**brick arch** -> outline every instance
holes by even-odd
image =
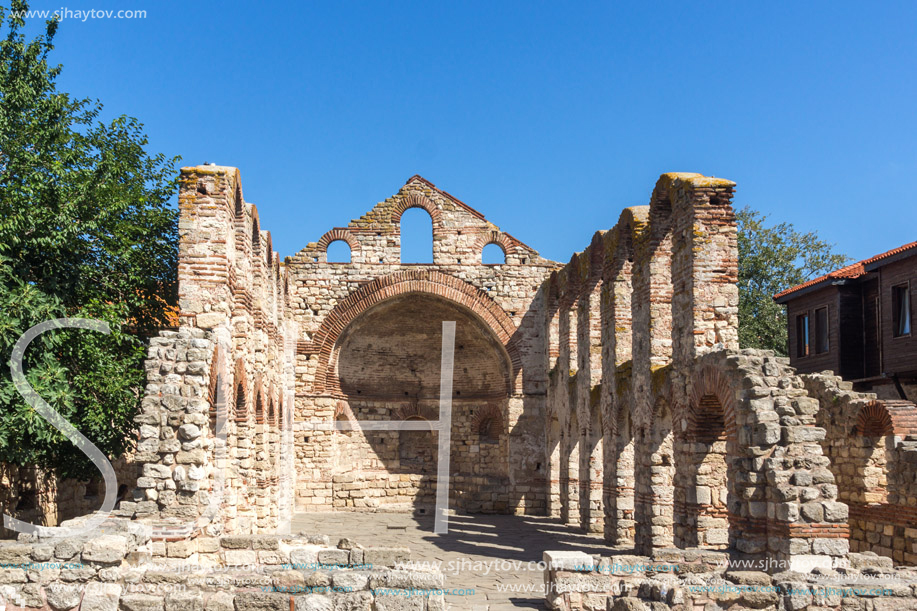
[[[617,226],[620,233],[620,241],[625,253],[632,259],[635,255],[636,249],[643,240],[646,234],[649,220],[649,206],[636,206],[625,208],[620,215]]]
[[[682,434],[690,441],[698,440],[698,435],[702,435],[706,424],[710,423],[715,418],[722,417],[723,430],[727,439],[735,439],[736,431],[736,407],[735,392],[731,378],[717,367],[705,366],[695,374],[694,384],[688,398],[689,406],[679,413],[673,413],[673,421],[678,419],[680,426],[675,428],[678,434]]]
[[[268,269],[271,269],[272,257],[272,237],[270,231],[266,232],[265,258],[265,262]]]
[[[443,227],[442,211],[427,197],[417,192],[411,192],[402,196],[392,213],[391,222],[395,224],[399,224],[403,213],[408,209],[413,208],[421,208],[427,211],[432,218],[434,230]]]
[[[260,248],[261,243],[260,228],[260,224],[257,209],[253,203],[252,205],[252,234],[251,238],[253,250]]]
[[[863,406],[858,412],[856,424],[850,434],[857,436],[878,437],[889,435],[902,436],[917,435],[917,406],[910,401],[894,400],[874,400]]]
[[[580,293],[585,284],[579,275],[575,270],[579,269],[581,253],[574,253],[569,262],[566,266],[558,271],[557,279],[558,287],[558,298],[557,303],[559,309],[569,309],[573,307],[580,295]]]
[[[233,201],[233,211],[235,216],[235,220],[239,220],[243,219],[245,210],[245,204],[241,188],[240,173],[238,169],[235,170],[234,177],[235,187]]]
[[[472,418],[471,426],[473,431],[479,435],[493,439],[499,439],[504,432],[505,428],[503,413],[498,406],[492,404],[488,404],[476,410]]]
[[[400,421],[406,421],[410,419],[421,419],[432,422],[438,420],[438,413],[435,409],[428,407],[422,407],[417,404],[412,402],[398,407],[393,413],[393,420]]]
[[[231,407],[232,417],[237,421],[246,421],[248,414],[248,407],[250,403],[248,384],[244,361],[241,357],[236,360],[234,369],[233,386],[232,403]]]
[[[254,402],[254,416],[256,424],[264,424],[265,414],[264,406],[265,400],[264,391],[260,373],[256,377],[253,396]]]
[[[330,244],[335,241],[344,241],[350,247],[352,260],[356,253],[360,251],[360,243],[352,233],[347,228],[334,228],[323,235],[319,240],[317,244],[319,250],[323,252],[327,253],[327,249]]]
[[[667,409],[669,418],[669,424],[674,428],[677,409],[676,408],[675,394],[672,387],[673,383],[671,373],[671,365],[653,372],[651,386],[652,386],[651,411],[649,415],[649,425],[651,429],[655,427],[659,416],[660,408],[663,407]]]
[[[589,274],[592,282],[597,282],[603,280],[603,272],[605,265],[605,261],[606,255],[604,245],[604,237],[607,231],[597,231],[594,235],[589,247],[590,261],[590,269]]]
[[[276,426],[276,412],[275,408],[274,393],[272,388],[267,395],[267,408],[265,420],[266,423],[271,426]]]
[[[858,411],[857,422],[853,430],[854,436],[880,437],[888,435],[893,432],[893,424],[887,409],[881,401],[874,401],[865,405]]]
[[[306,349],[307,353],[318,355],[319,363],[313,388],[315,393],[338,391],[328,379],[333,363],[333,353],[338,340],[345,329],[359,316],[371,307],[393,297],[410,293],[421,293],[437,296],[462,306],[469,310],[491,330],[503,345],[511,362],[510,394],[514,390],[521,390],[521,379],[522,357],[514,337],[516,326],[506,312],[485,292],[453,276],[430,270],[407,270],[378,278],[363,285],[337,304],[325,318]]]
[[[557,270],[553,270],[548,279],[548,288],[546,296],[546,302],[548,313],[553,314],[557,310],[559,302],[560,294],[559,296],[560,291],[558,285],[559,280]]]
[[[505,256],[515,255],[517,250],[516,243],[508,236],[502,232],[495,230],[490,230],[479,235],[473,247],[474,252],[482,253],[484,248],[490,244],[495,244],[501,248]]]
[[[218,408],[217,402],[219,391],[219,386],[225,378],[225,373],[224,352],[219,343],[214,348],[210,364],[210,369],[208,391],[207,399],[209,404],[208,415],[211,426],[211,433],[215,433],[218,416]],[[225,398],[222,407],[225,412],[227,406]]]

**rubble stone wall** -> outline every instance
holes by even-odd
[[[737,254],[735,218],[730,204],[734,183],[693,174],[666,174],[659,179],[648,206],[625,209],[614,229],[597,233],[588,247],[551,275],[541,289],[548,299],[543,334],[550,342],[545,432],[552,514],[573,525],[602,533],[613,546],[633,546],[640,554],[668,548],[735,549],[751,555],[826,564],[847,553],[847,506],[838,501],[835,477],[820,444],[826,431],[815,424],[820,402],[808,396],[802,381],[785,360],[766,352],[737,350]]]
[[[809,393],[819,401],[818,424],[828,432],[822,444],[837,482],[839,499],[850,506],[850,546],[852,551],[871,551],[888,557],[900,564],[917,565],[917,406],[910,402],[898,400],[878,400],[873,394],[853,392],[852,385],[829,372],[801,376]]]
[[[22,521],[40,526],[55,526],[63,521],[93,512],[100,508],[105,494],[104,483],[100,477],[85,481],[57,477],[35,466],[19,466],[0,463],[0,512]],[[111,462],[120,484],[127,492],[135,487],[139,469],[132,456],[128,455]],[[0,539],[16,538],[17,533],[0,524]]]
[[[605,556],[591,556],[582,552],[545,551],[545,587],[548,608],[566,611],[630,611],[712,609],[738,610],[749,609],[786,610],[917,610],[917,571],[909,568],[894,568],[890,559],[871,553],[852,553],[838,560],[835,566],[804,573],[793,571],[778,563],[769,566],[727,553],[707,550],[665,550],[650,557],[620,554]]]
[[[103,524],[104,534],[43,537],[21,535],[18,542],[0,542],[0,606],[13,611],[25,609],[104,611],[278,611],[322,609],[388,609],[445,610],[442,591],[444,582],[442,573],[400,569],[411,560],[407,548],[365,547],[346,538],[333,545],[324,535],[201,536],[171,541],[152,538],[150,526],[134,521],[115,518]],[[63,527],[79,527],[80,520],[65,522]]]

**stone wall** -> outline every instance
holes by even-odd
[[[0,542],[0,608],[98,611],[272,611],[340,609],[393,609],[444,610],[442,573],[397,568],[410,560],[409,549],[365,547],[346,538],[333,545],[325,535],[198,537],[173,541],[154,540],[151,529],[142,523],[115,518],[102,525],[104,534],[44,538],[23,535],[18,542]],[[64,523],[64,527],[79,527],[80,520]]]
[[[432,491],[436,481],[436,465],[402,465],[397,455],[398,438],[417,433],[370,434],[322,430],[319,425],[347,412],[356,420],[436,419],[438,413],[441,322],[449,319],[457,322],[453,408],[452,493],[454,508],[476,511],[535,513],[544,512],[544,466],[536,451],[543,445],[542,424],[545,382],[540,334],[541,299],[538,291],[543,279],[557,266],[486,220],[480,213],[416,175],[397,193],[345,227],[334,228],[285,263],[290,283],[292,317],[301,332],[297,346],[296,379],[296,459],[299,472],[311,475],[297,486],[296,507],[301,510],[360,509],[393,506],[422,512],[432,509]],[[400,217],[406,208],[424,208],[433,220],[431,264],[400,264]],[[351,248],[350,263],[327,263],[326,248],[333,241],[345,241]],[[505,265],[481,264],[483,246],[496,243],[506,253]],[[482,444],[480,427],[489,427],[488,438]]]
[[[626,555],[591,556],[582,552],[545,551],[545,586],[548,608],[566,611],[629,611],[710,609],[739,610],[745,609],[792,610],[917,610],[917,571],[910,569],[895,569],[889,559],[870,553],[852,553],[840,559],[835,566],[804,573],[790,571],[784,565],[764,566],[724,552],[671,550],[651,557]]]
[[[152,338],[146,363],[147,385],[139,416],[140,438],[136,460],[141,470],[133,503],[122,503],[119,515],[158,520],[159,528],[182,536],[204,530],[209,534],[275,531],[291,516],[293,476],[291,453],[283,448],[292,444],[293,355],[295,348],[295,327],[289,317],[289,293],[283,268],[271,245],[270,233],[260,230],[257,207],[244,201],[237,169],[214,166],[184,168],[180,179],[179,310],[181,326]]]
[[[646,206],[625,209],[614,229],[596,234],[588,247],[550,277],[541,288],[547,299],[543,336],[549,338],[545,459],[548,463],[550,512],[567,523],[604,534],[611,545],[635,548],[640,554],[670,548],[730,549],[787,562],[827,565],[848,552],[848,506],[838,501],[836,479],[820,444],[826,431],[815,422],[820,403],[810,396],[788,362],[769,353],[737,349],[737,254],[735,218],[730,204],[734,183],[693,174],[663,174]]]
[[[0,464],[0,514],[6,514],[22,521],[41,526],[57,526],[60,522],[93,512],[100,508],[105,494],[104,482],[99,476],[88,481],[60,478],[34,466],[21,467],[7,464]],[[135,487],[138,474],[138,467],[130,454],[112,462],[122,491],[126,494]],[[17,533],[0,525],[0,539],[16,538]]]
[[[825,453],[831,460],[830,467],[836,478],[839,498],[850,506],[850,546],[853,551],[871,551],[891,558],[899,564],[917,565],[917,441],[917,406],[910,402],[898,400],[878,400],[871,394],[854,392],[851,385],[829,372],[801,376],[809,393],[819,401],[818,424],[828,432],[822,443]]]

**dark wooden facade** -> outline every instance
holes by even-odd
[[[917,242],[844,268],[776,295],[774,300],[787,306],[790,357],[792,366],[802,373],[831,370],[848,380],[868,386],[879,383],[914,383],[917,379],[917,330],[913,329],[915,306],[917,299]]]

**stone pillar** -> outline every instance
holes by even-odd
[[[601,366],[601,335],[600,312],[601,288],[599,280],[597,286],[585,292],[579,302],[577,318],[578,325],[577,332],[578,354],[579,360],[576,389],[578,418],[580,424],[580,459],[579,463],[580,485],[579,503],[580,507],[580,522],[584,529],[590,532],[601,532],[603,523],[602,494],[603,476],[602,423],[597,392],[600,392]]]
[[[631,408],[625,403],[627,394],[625,381],[619,379],[619,368],[625,368],[629,375],[632,350],[632,275],[633,247],[629,226],[624,229],[621,222],[604,236],[605,258],[602,289],[602,379],[601,386],[602,412],[605,432],[603,447],[603,508],[605,516],[604,537],[611,545],[629,542],[633,507],[632,481],[633,477],[632,464],[627,446],[619,443],[621,412]]]
[[[738,261],[736,220],[731,205],[735,183],[724,179],[709,178],[696,174],[664,174],[658,181],[654,197],[671,203],[673,232],[672,261],[673,358],[677,371],[690,372],[694,359],[716,348],[738,350]]]

